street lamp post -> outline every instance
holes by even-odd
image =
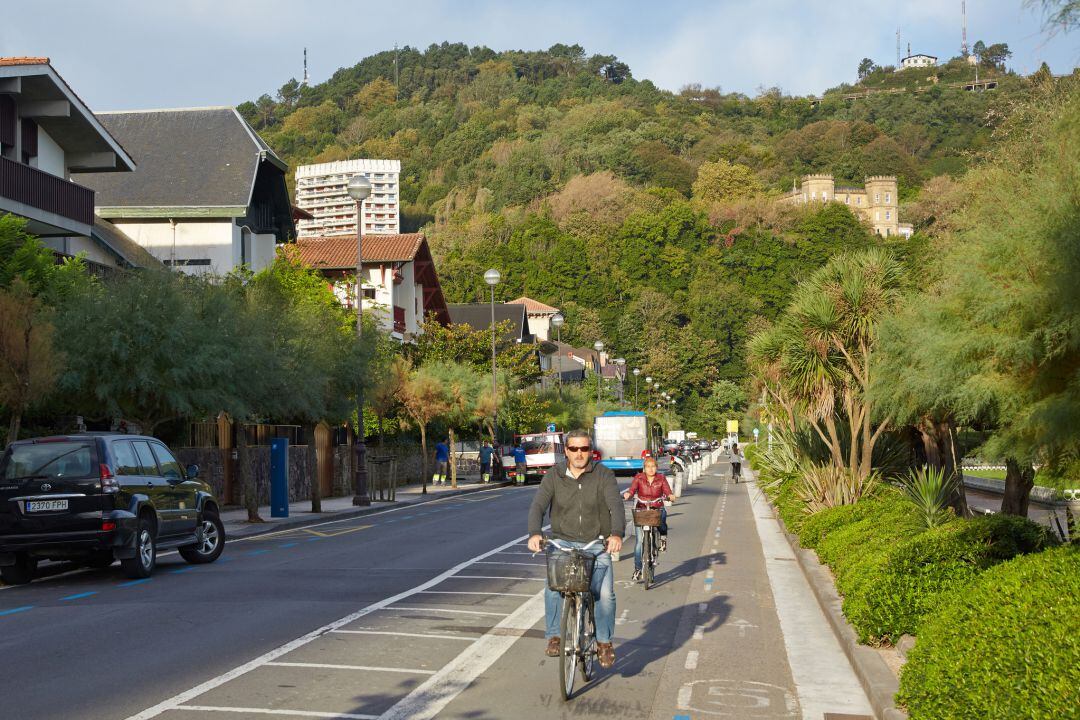
[[[492,362],[493,404],[493,440],[496,450],[496,455],[501,468],[501,454],[498,450],[497,429],[497,403],[498,405],[496,362],[496,333],[494,305],[494,288],[501,280],[501,274],[497,269],[491,268],[484,273],[484,280],[490,287]]]
[[[597,408],[598,412],[601,399],[601,384],[603,379],[602,372],[602,368],[600,355],[604,348],[604,343],[598,340],[594,344],[594,348],[598,355],[597,374]]]
[[[357,204],[357,227],[356,328],[358,341],[362,341],[363,272],[362,265],[363,208],[364,200],[371,195],[372,185],[366,176],[359,174],[352,177],[347,186],[347,193]],[[367,506],[372,503],[369,494],[365,459],[366,455],[363,386],[363,380],[358,377],[356,393],[357,417],[357,433],[355,452],[354,485],[353,506]]]
[[[647,395],[646,405],[645,406],[647,411],[651,407],[652,401],[652,384],[653,380],[651,376],[646,376],[645,380]]]
[[[632,371],[635,379],[634,382],[634,405],[635,411],[638,406],[638,377],[642,371],[638,368],[634,368]]]
[[[557,335],[557,345],[561,346],[561,333],[561,328],[565,322],[565,318],[561,313],[557,313],[550,319],[551,326],[555,328]],[[560,400],[562,399],[561,366],[562,368],[561,351],[561,347],[559,348],[555,356],[558,360],[557,376],[558,392]]]
[[[619,388],[619,402],[621,408],[625,406],[624,388],[625,368],[626,362],[624,358],[617,358],[615,361],[618,370]]]

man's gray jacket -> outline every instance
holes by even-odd
[[[587,543],[601,536],[606,538],[613,535],[621,538],[624,534],[625,511],[614,473],[604,465],[591,462],[576,480],[568,475],[566,463],[554,465],[545,475],[530,507],[528,525],[529,535],[540,534],[545,513],[549,513],[552,533],[555,538]]]

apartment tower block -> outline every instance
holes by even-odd
[[[352,176],[365,174],[372,185],[372,193],[364,203],[364,234],[398,234],[400,230],[399,178],[401,165],[399,160],[371,159],[350,160],[300,166],[296,169],[296,205],[314,216],[311,220],[301,219],[297,224],[298,238],[331,237],[357,234],[356,202],[347,194],[347,185]]]

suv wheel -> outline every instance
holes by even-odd
[[[223,551],[225,539],[224,527],[217,513],[212,510],[208,510],[203,515],[197,530],[197,540],[196,544],[179,548],[179,552],[186,561],[193,564],[200,564],[213,562],[220,556]]]
[[[16,557],[15,565],[0,567],[0,576],[6,584],[13,585],[17,585],[26,584],[32,581],[36,573],[37,559],[29,557],[24,553],[19,553]]]
[[[156,564],[156,543],[153,525],[147,518],[141,517],[137,527],[135,543],[136,544],[134,557],[122,560],[121,565],[124,572],[128,577],[137,578],[146,578],[150,576]]]

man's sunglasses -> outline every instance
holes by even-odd
[[[592,449],[590,446],[566,446],[566,452],[588,452]]]

